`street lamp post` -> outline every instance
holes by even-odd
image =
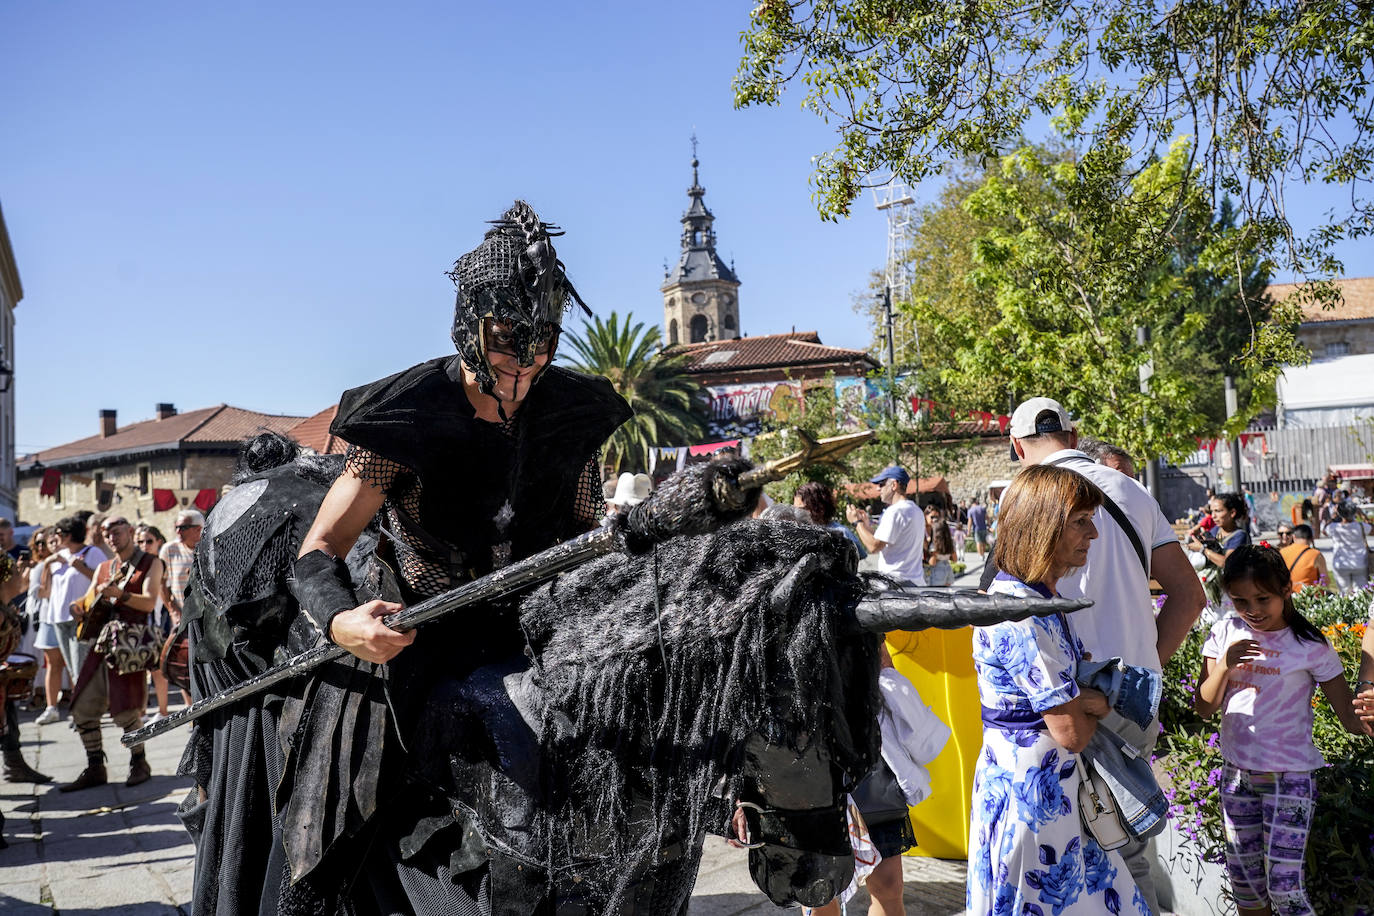
[[[1232,492],[1239,494],[1242,488],[1241,467],[1241,454],[1239,437],[1230,438],[1229,445],[1232,468]],[[1233,377],[1229,375],[1224,378],[1225,392],[1225,407],[1228,421],[1238,412],[1238,399]]]
[[[889,387],[888,392],[889,414],[895,424],[897,413],[897,400],[895,384],[895,364],[894,319],[891,298],[891,288],[885,286],[883,293],[884,323],[886,336],[887,362],[887,368]]]

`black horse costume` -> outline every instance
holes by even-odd
[[[870,595],[846,539],[819,527],[745,520],[709,533],[671,538],[640,553],[604,556],[537,589],[502,611],[518,622],[521,647],[501,657],[489,654],[469,668],[447,667],[430,688],[425,715],[405,732],[385,714],[395,683],[381,667],[358,661],[337,664],[292,689],[199,722],[185,762],[209,800],[188,799],[186,819],[198,837],[197,912],[341,912],[428,911],[514,913],[679,913],[686,909],[705,831],[723,832],[736,800],[745,801],[764,846],[750,852],[752,874],[777,903],[823,903],[848,884],[852,871],[842,799],[876,759],[878,631],[989,622],[1048,611],[1052,603],[960,594]],[[210,516],[188,601],[197,695],[233,685],[318,636],[286,587],[292,553],[340,460],[308,456],[250,474]],[[372,529],[348,559],[361,593],[377,587],[378,569],[366,559],[381,532]],[[443,886],[418,875],[445,876],[453,895],[427,901],[412,891]],[[301,769],[314,748],[335,759],[315,779]],[[376,850],[387,834],[401,838],[383,858]],[[393,768],[381,763],[385,752],[401,758]],[[478,625],[461,613],[458,630]]]
[[[852,874],[843,798],[877,760],[878,631],[994,622],[1062,609],[1065,604],[987,595],[871,596],[848,540],[820,527],[740,521],[759,493],[743,485],[749,464],[737,458],[687,469],[613,525],[621,549],[537,588],[463,609],[426,625],[415,642],[384,666],[345,656],[198,720],[181,767],[198,783],[181,812],[197,843],[195,913],[671,915],[685,911],[706,831],[724,831],[738,803],[758,844],[749,857],[754,880],[777,903],[823,904],[844,888]],[[452,336],[458,352],[345,394],[331,431],[354,445],[345,459],[300,455],[290,442],[266,433],[248,445],[236,486],[211,513],[197,554],[185,609],[196,699],[217,695],[330,638],[333,617],[378,597],[413,604],[532,557],[594,524],[600,507],[597,449],[630,412],[606,381],[545,366],[515,412],[498,424],[478,419],[464,385],[469,373],[487,396],[496,385],[492,352],[528,367],[554,353],[563,309],[578,299],[553,251],[550,227],[519,201],[452,271],[459,288]],[[383,490],[385,506],[344,558],[299,550],[328,489],[342,472]]]

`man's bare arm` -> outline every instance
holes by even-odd
[[[1167,597],[1157,617],[1157,649],[1162,669],[1184,641],[1206,604],[1206,596],[1202,584],[1179,543],[1173,542],[1156,547],[1151,554],[1151,573],[1160,584]]]
[[[330,488],[312,525],[301,545],[299,557],[318,550],[332,557],[344,557],[385,502],[385,494],[382,488],[361,478],[347,467]],[[415,632],[399,633],[386,627],[381,618],[400,609],[400,605],[379,601],[373,601],[335,615],[329,627],[329,638],[356,656],[377,663],[386,663],[415,639]]]

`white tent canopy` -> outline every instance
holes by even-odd
[[[1374,414],[1374,353],[1351,355],[1316,361],[1305,366],[1285,368],[1277,383],[1280,427],[1316,427],[1345,425]]]

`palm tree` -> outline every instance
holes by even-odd
[[[687,355],[662,351],[660,328],[634,322],[630,312],[622,323],[614,310],[606,322],[595,316],[584,324],[583,336],[569,335],[568,341],[576,357],[569,358],[570,367],[582,372],[606,377],[634,411],[634,415],[611,436],[606,445],[604,461],[614,471],[647,469],[651,447],[690,444],[705,434],[704,420],[693,409],[707,397],[706,389],[685,373]]]

